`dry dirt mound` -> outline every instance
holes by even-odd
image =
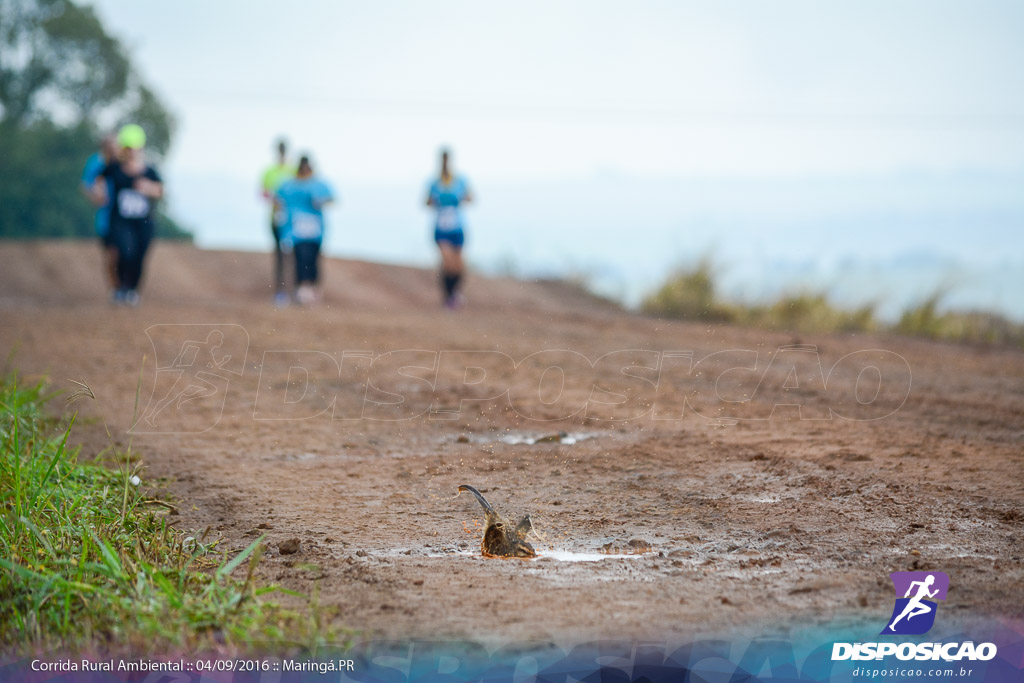
[[[237,304],[245,302],[265,303],[271,297],[271,257],[266,253],[203,250],[186,244],[156,242],[148,256],[144,293],[148,302],[167,304]],[[0,242],[0,305],[27,306],[62,304],[74,305],[105,300],[106,290],[101,276],[101,252],[93,241]],[[435,306],[439,296],[434,270],[325,257],[321,271],[326,303],[348,309],[399,311],[421,310]],[[502,278],[488,278],[471,274],[467,283],[472,302],[487,302],[488,309],[506,311],[527,310],[560,316],[617,313],[618,307],[567,283],[555,281],[526,282]]]

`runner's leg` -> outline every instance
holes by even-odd
[[[284,272],[284,254],[281,247],[281,234],[280,229],[272,218],[271,225],[272,233],[274,240],[274,247],[273,264],[275,295],[283,294],[287,288]]]

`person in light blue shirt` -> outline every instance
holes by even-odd
[[[106,201],[98,207],[94,219],[94,228],[102,250],[104,274],[113,292],[118,287],[117,262],[118,253],[113,232],[110,228],[110,201]],[[92,191],[94,184],[109,162],[115,159],[118,150],[115,137],[108,134],[102,138],[99,151],[88,158],[83,170],[80,187],[83,194],[92,201],[93,197]],[[108,182],[107,198],[112,196]]]
[[[318,288],[319,274],[318,261],[325,230],[323,208],[335,200],[334,192],[329,185],[315,176],[308,155],[300,158],[295,177],[280,184],[274,192],[275,200],[285,215],[285,222],[281,229],[283,246],[293,249],[295,260],[296,301],[301,304],[313,304],[321,297]]]
[[[448,149],[443,149],[441,155],[441,169],[439,178],[429,184],[426,205],[436,210],[434,237],[442,258],[440,278],[442,287],[444,305],[449,308],[455,308],[462,302],[459,288],[464,272],[462,253],[465,240],[463,217],[460,209],[462,205],[474,200],[466,179],[452,174],[449,164],[450,155]]]

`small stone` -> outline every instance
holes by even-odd
[[[281,555],[286,555],[295,554],[299,552],[301,548],[301,543],[299,538],[293,538],[282,542],[277,546]]]

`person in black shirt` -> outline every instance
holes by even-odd
[[[115,303],[136,306],[139,302],[138,290],[142,275],[144,259],[154,232],[153,213],[155,202],[163,196],[163,180],[154,168],[146,164],[143,155],[146,137],[142,128],[134,124],[127,124],[119,131],[117,139],[120,150],[117,158],[106,165],[93,187],[94,201],[110,200],[110,227],[113,242],[117,250],[117,271],[118,285],[115,295]],[[108,183],[112,196],[107,197]]]

